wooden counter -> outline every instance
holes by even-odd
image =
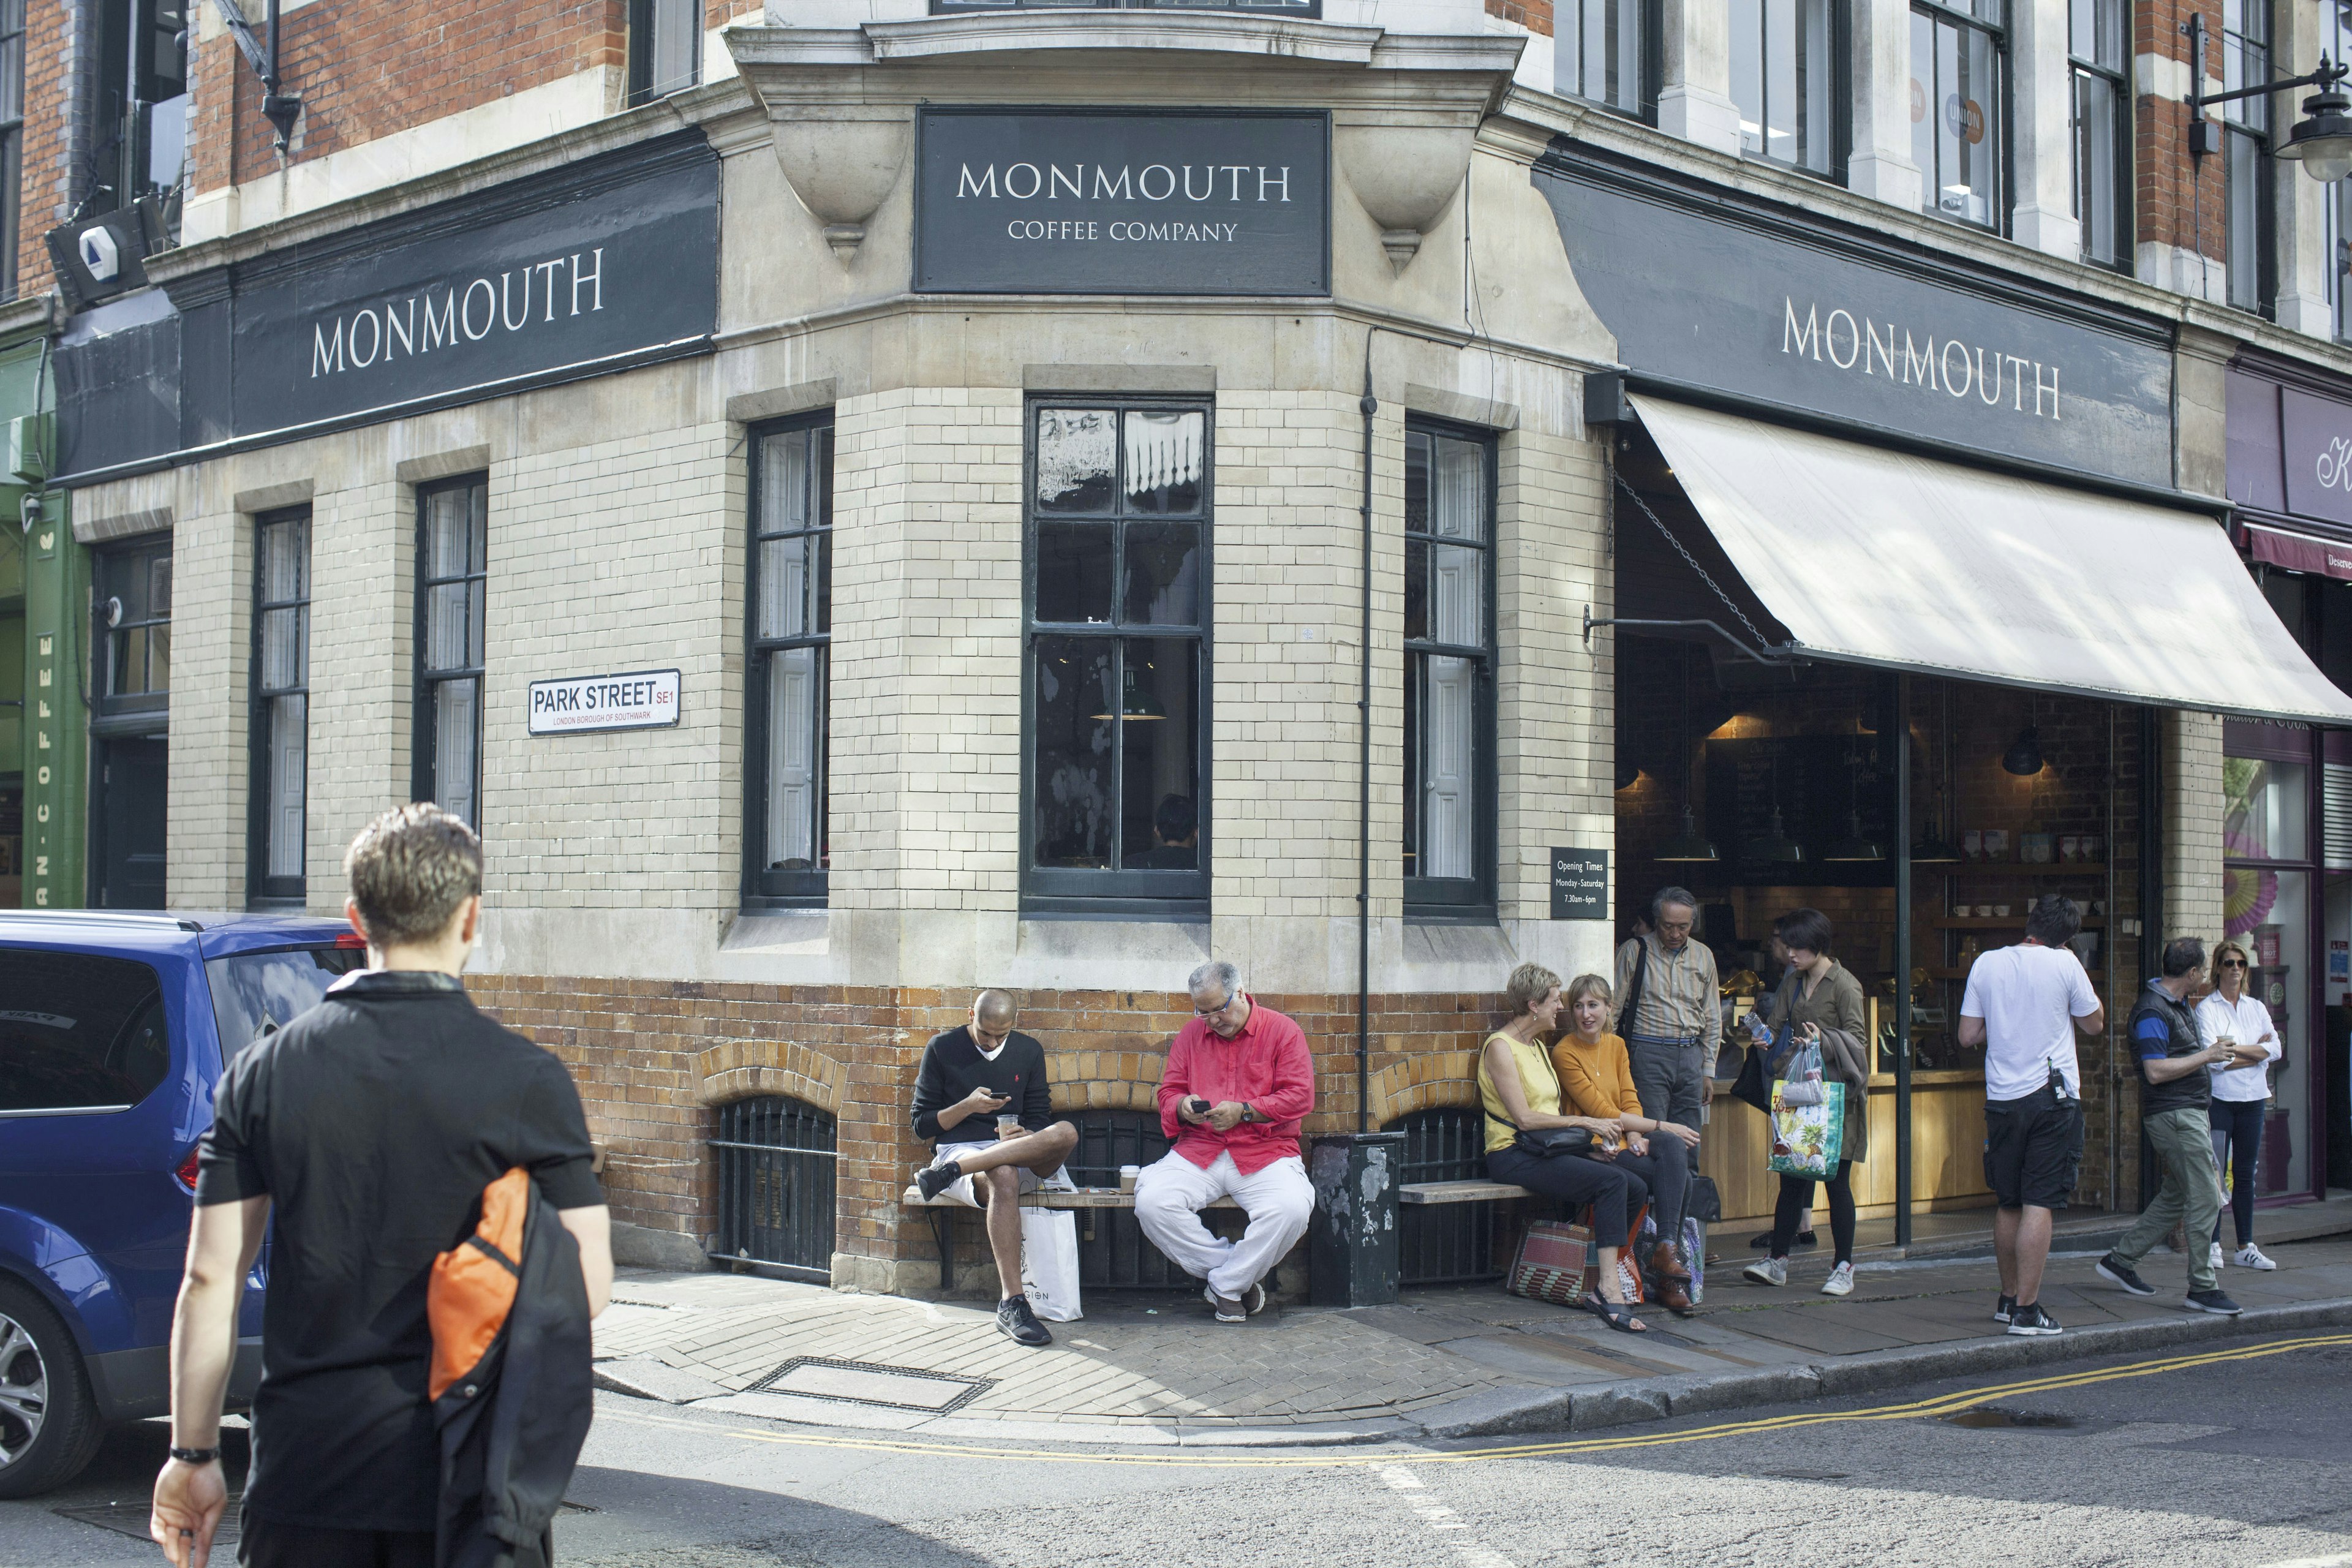
[[[1982,1171],[1984,1089],[1982,1072],[1972,1070],[1922,1070],[1912,1074],[1914,1212],[1988,1206],[1992,1199]],[[1717,1080],[1698,1168],[1715,1180],[1721,1194],[1725,1223],[1770,1218],[1778,1191],[1778,1177],[1767,1169],[1769,1140],[1766,1116],[1729,1095],[1730,1080]],[[1891,1216],[1895,1199],[1895,1078],[1888,1072],[1871,1079],[1868,1157],[1853,1169],[1855,1197],[1862,1218]],[[1826,1199],[1816,1193],[1822,1219],[1826,1222]]]

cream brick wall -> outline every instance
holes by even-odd
[[[166,902],[185,910],[242,909],[246,902],[245,854],[249,774],[247,760],[252,552],[251,520],[225,510],[208,509],[176,520],[173,528],[173,617],[167,777]],[[184,499],[201,494],[201,486],[185,482],[178,487]]]
[[[344,893],[341,862],[344,847],[372,816],[408,797],[411,775],[414,584],[416,524],[413,488],[397,482],[387,466],[374,473],[349,472],[347,483],[313,496],[311,544],[312,615],[310,729],[306,827],[306,900],[314,912],[340,912]]]
[[[2222,930],[2223,721],[2219,715],[2167,710],[2161,725],[2164,936],[2196,935],[2210,941]]]

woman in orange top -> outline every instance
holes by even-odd
[[[1694,1128],[1645,1117],[1633,1085],[1626,1046],[1620,1037],[1605,1032],[1612,999],[1608,981],[1590,973],[1576,978],[1567,992],[1569,1027],[1551,1047],[1565,1109],[1585,1117],[1613,1119],[1625,1142],[1613,1162],[1641,1178],[1653,1194],[1653,1214],[1660,1237],[1648,1264],[1660,1281],[1659,1300],[1676,1314],[1688,1315],[1687,1273],[1672,1243],[1680,1234],[1692,1152],[1701,1137]]]

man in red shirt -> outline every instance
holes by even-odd
[[[1299,1125],[1315,1103],[1311,1054],[1298,1025],[1239,991],[1237,971],[1230,963],[1212,962],[1192,972],[1189,984],[1195,1018],[1180,1031],[1170,1051],[1157,1098],[1164,1132],[1174,1142],[1171,1152],[1141,1173],[1136,1187],[1136,1218],[1153,1244],[1187,1273],[1202,1279],[1218,1322],[1241,1322],[1266,1303],[1263,1280],[1306,1231],[1313,1206],[1313,1194],[1299,1154]],[[1249,1218],[1238,1242],[1216,1237],[1200,1221],[1199,1211],[1225,1195],[1236,1199]]]

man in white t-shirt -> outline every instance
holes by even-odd
[[[1959,1045],[1986,1048],[1986,1176],[1997,1200],[1996,1247],[2002,1291],[1994,1316],[2013,1335],[2056,1335],[2063,1328],[2037,1301],[2056,1210],[2064,1207],[2079,1170],[2084,1142],[2075,1035],[2096,1036],[2105,1029],[2104,1009],[2076,954],[2065,945],[2081,930],[2081,908],[2059,894],[2046,894],[2028,911],[2026,942],[1981,954],[1969,971],[1958,1032]]]

